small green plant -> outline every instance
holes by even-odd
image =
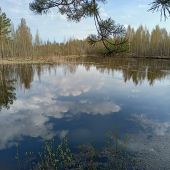
[[[45,143],[44,147],[42,152],[37,154],[36,159],[29,159],[34,156],[35,158],[35,154],[31,152],[27,152],[26,155],[27,155],[27,159],[32,160],[31,165],[28,165],[29,169],[34,170],[65,170],[69,169],[86,170],[97,170],[114,169],[118,170],[131,169],[137,169],[137,159],[135,159],[135,155],[129,152],[125,145],[127,138],[126,136],[124,139],[125,140],[123,143],[119,141],[118,135],[114,134],[110,134],[110,136],[105,147],[100,149],[100,150],[91,145],[82,145],[78,147],[78,152],[75,153],[70,150],[68,139],[64,137],[61,141],[61,143],[56,146],[54,140],[49,141]],[[17,156],[18,166],[19,170],[23,168],[20,166],[25,164],[23,163],[21,164],[19,157],[19,152],[17,148]]]
[[[38,170],[44,170],[49,169],[51,170],[66,169],[71,166],[73,159],[73,157],[70,149],[69,148],[67,137],[66,139],[65,137],[57,147],[54,144],[54,140],[49,141],[45,143],[45,145],[43,149],[43,152],[38,154],[38,160],[37,164],[33,167],[33,169]]]

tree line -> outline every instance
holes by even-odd
[[[2,59],[19,58],[27,59],[25,58],[41,57],[57,56],[70,55],[76,55],[89,54],[94,53],[94,49],[90,46],[86,40],[79,40],[71,39],[65,43],[61,43],[46,41],[43,42],[40,37],[38,30],[34,38],[32,35],[30,29],[27,24],[25,19],[23,18],[22,18],[20,23],[16,29],[14,29],[14,27],[11,22],[11,20],[7,17],[5,13],[0,10],[0,58]]]
[[[135,56],[150,57],[159,57],[161,58],[166,57],[170,57],[170,35],[165,28],[160,28],[159,25],[156,25],[154,29],[150,32],[147,27],[139,26],[136,30],[130,26],[129,25],[127,29],[128,43],[129,43],[128,45],[129,53]]]
[[[102,44],[105,49],[105,54],[109,55],[122,52],[125,52],[126,48],[125,49],[128,38],[127,40],[126,35],[126,30],[124,26],[119,24],[116,24],[114,20],[110,17],[106,19],[102,19],[100,12],[100,5],[101,3],[105,4],[107,0],[67,0],[63,1],[59,0],[44,0],[46,1],[38,0],[33,0],[29,5],[31,11],[32,11],[38,14],[45,14],[51,10],[53,8],[59,13],[66,16],[68,20],[75,22],[78,22],[83,19],[89,17],[93,18],[95,27],[96,27],[96,33],[98,34],[92,34],[88,36],[88,39],[91,44],[94,45],[98,43],[102,43]],[[170,0],[153,0],[150,4],[150,9],[147,11],[157,12],[159,11],[161,15],[161,18],[165,18],[165,20],[167,19],[170,14]]]
[[[11,20],[7,17],[5,13],[0,10],[0,58],[5,59],[16,58],[31,59],[41,57],[48,59],[50,57],[60,56],[79,55],[94,55],[105,54],[106,50],[103,46],[103,44],[99,43],[94,46],[90,45],[88,38],[83,40],[71,39],[63,43],[57,43],[56,41],[52,42],[48,41],[42,41],[38,31],[34,38],[32,35],[30,29],[27,24],[25,19],[22,18],[20,23],[16,29],[12,25]],[[146,27],[140,26],[136,29],[135,29],[130,26],[126,29],[126,37],[128,41],[124,44],[122,44],[120,51],[124,51],[124,54],[129,55],[136,57],[163,57],[170,58],[170,35],[165,28],[161,28],[157,25],[151,32]]]

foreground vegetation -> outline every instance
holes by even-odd
[[[77,147],[76,151],[73,152],[70,147],[69,143],[66,137],[62,139],[60,144],[55,144],[55,140],[53,140],[46,142],[41,152],[37,154],[32,152],[26,152],[25,160],[20,158],[20,154],[17,146],[17,150],[16,159],[18,163],[18,170],[25,168],[35,170],[48,170],[46,169],[55,170],[64,170],[69,169],[74,170],[72,169],[83,170],[99,170],[114,169],[118,170],[131,169],[138,169],[137,167],[141,166],[139,159],[135,158],[135,153],[130,153],[126,147],[126,138],[122,139],[123,141],[121,143],[116,135],[112,134],[107,140],[105,147],[101,148],[102,149],[97,149],[91,145],[81,145]]]

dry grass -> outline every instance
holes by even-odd
[[[0,59],[0,64],[42,64],[40,63],[45,64],[49,64],[62,63],[69,62],[67,61],[71,62],[71,60],[80,59],[78,58],[88,57],[84,55],[79,56],[81,55],[71,55],[69,56],[54,56],[48,57],[44,58],[46,57],[30,58],[14,58],[4,59]]]

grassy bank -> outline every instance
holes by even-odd
[[[16,58],[0,59],[0,64],[4,64],[2,65],[9,64],[58,64],[69,63],[67,62],[72,63],[79,59],[84,60],[82,59],[92,57],[96,58],[97,57],[105,59],[107,58],[122,59],[122,58],[126,59],[130,58],[133,59],[153,59],[166,60],[170,60],[170,58],[165,56],[164,57],[158,56],[152,56],[154,57],[146,56],[137,56],[133,55],[123,54],[124,55],[106,56],[102,56],[102,57],[98,55],[76,55],[60,56],[42,57],[24,58]]]
[[[69,56],[60,56],[48,57],[44,57],[28,58],[14,58],[4,59],[0,59],[0,64],[42,64],[40,63],[45,64],[51,64],[60,63],[64,63],[70,61],[68,62],[72,62],[72,60],[74,60],[86,57],[88,56],[84,55],[71,55]]]

